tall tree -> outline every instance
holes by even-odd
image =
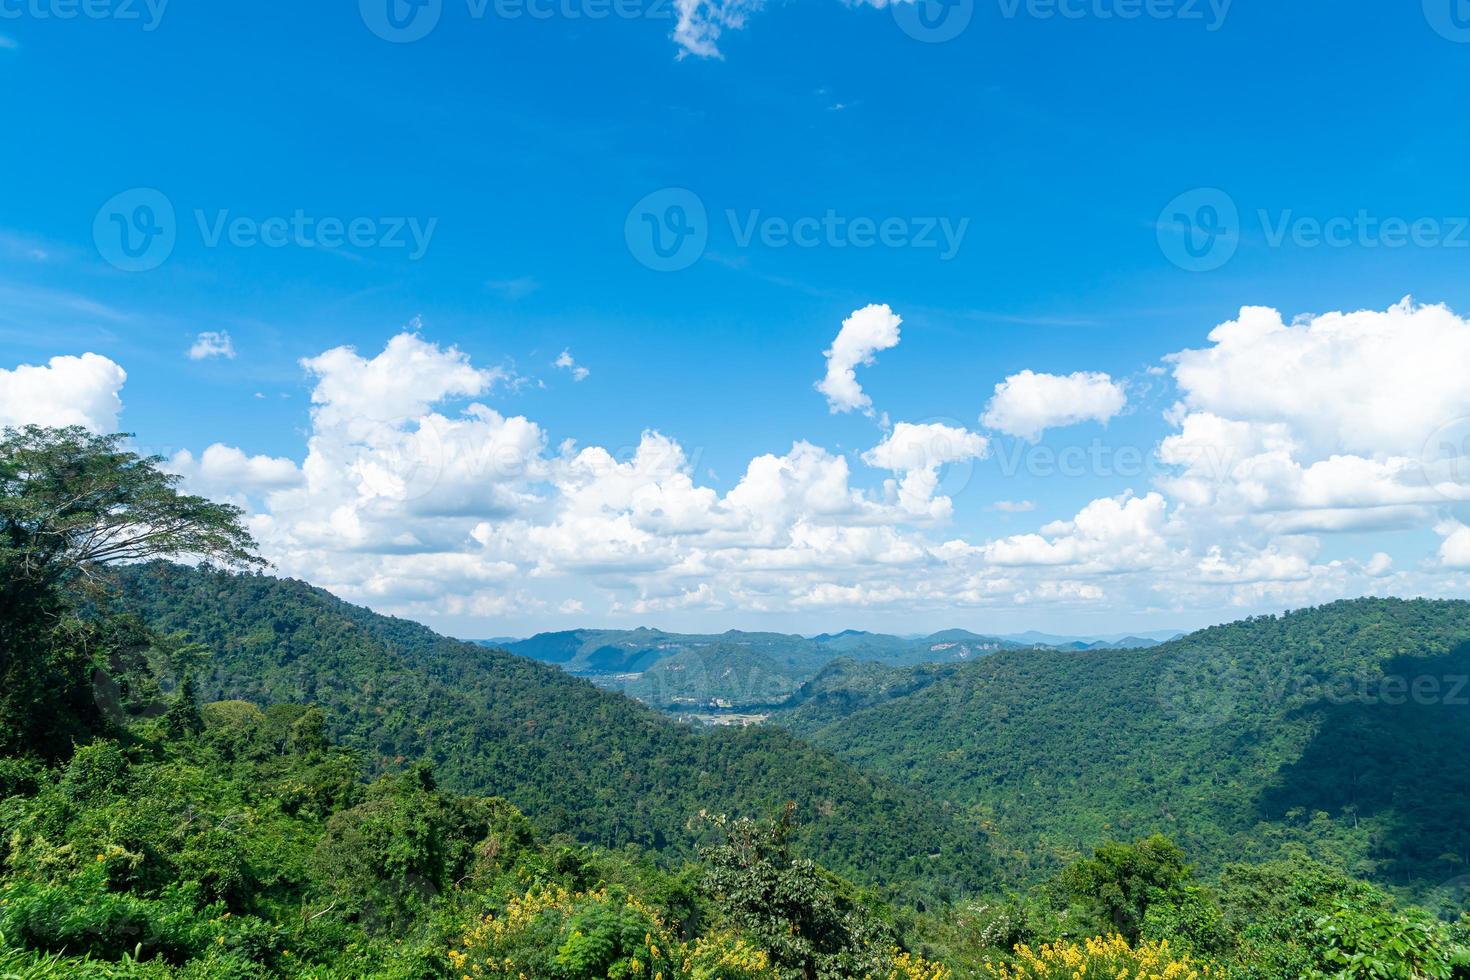
[[[87,587],[101,587],[100,571],[110,564],[168,557],[187,557],[237,568],[263,567],[239,508],[178,492],[179,477],[163,472],[160,457],[139,455],[126,448],[127,434],[97,435],[77,426],[59,429],[29,426],[0,433],[0,752],[54,756],[69,751],[71,740],[102,727],[102,718],[91,692],[92,669],[115,643],[105,621],[84,621],[76,616],[77,599]]]

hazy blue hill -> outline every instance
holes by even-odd
[[[747,708],[764,707],[786,701],[798,685],[798,678],[817,668],[811,661],[793,662],[793,658],[778,659],[762,652],[733,644],[718,643],[707,647],[685,650],[662,659],[635,678],[620,682],[619,687],[625,693],[649,704],[664,708],[683,710],[706,708]]]
[[[852,630],[807,637],[791,634],[731,630],[720,634],[678,634],[642,628],[634,630],[583,629],[539,634],[527,639],[502,643],[480,642],[561,667],[606,687],[622,690],[656,707],[680,711],[694,707],[763,708],[782,703],[836,658],[843,657],[895,666],[962,661],[1021,644],[956,628],[921,637],[891,635]]]
[[[993,827],[1004,848],[1028,852],[1013,871],[1065,861],[1104,838],[1167,831],[1212,867],[1231,859],[1273,857],[1297,847],[1386,883],[1422,890],[1456,877],[1470,856],[1470,602],[1364,599],[1214,627],[1171,642],[1135,650],[1058,651],[1040,648],[1002,652],[939,673],[891,671],[837,664],[808,684],[781,723],[866,768],[897,775]]]
[[[1185,635],[1183,631],[1171,630],[1141,632],[1134,634],[1111,634],[1082,636],[1053,634],[1035,630],[1017,634],[1002,634],[1000,638],[1028,646],[1040,646],[1094,648],[1119,648],[1148,646],[1175,639]]]
[[[327,713],[333,734],[379,770],[417,759],[431,760],[445,785],[469,793],[503,795],[535,816],[542,829],[613,847],[631,843],[681,856],[691,854],[698,812],[772,813],[787,800],[796,801],[806,818],[801,841],[828,865],[869,883],[897,883],[908,894],[961,891],[988,880],[991,867],[983,837],[918,796],[775,729],[705,731],[680,725],[620,694],[603,691],[552,666],[491,648],[441,637],[423,626],[355,607],[303,582],[253,575],[233,575],[160,563],[119,569],[120,605],[164,631],[184,631],[212,651],[207,670],[197,679],[202,700],[245,700],[259,705],[316,703]]]

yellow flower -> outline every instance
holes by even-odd
[[[1046,945],[1034,950],[1024,945],[1016,947],[1012,963],[985,962],[982,976],[1003,980],[1054,980],[1058,978],[1085,980],[1089,972],[1116,980],[1200,980],[1217,975],[1209,965],[1171,952],[1168,942],[1144,942],[1133,948],[1121,935],[1088,938],[1080,944],[1063,942]]]

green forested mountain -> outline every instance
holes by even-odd
[[[119,606],[161,632],[182,632],[210,652],[195,681],[204,700],[238,699],[258,704],[317,704],[326,715],[331,733],[383,772],[412,759],[431,762],[445,785],[464,792],[502,795],[529,813],[542,829],[613,847],[630,843],[676,855],[690,855],[699,831],[690,824],[700,811],[765,814],[792,800],[806,817],[797,841],[831,868],[914,895],[942,896],[970,890],[990,880],[990,862],[983,835],[906,789],[864,772],[777,729],[701,731],[681,726],[621,695],[605,692],[560,670],[506,652],[445,638],[417,624],[372,613],[300,582],[156,563],[116,569]]]
[[[904,778],[933,799],[948,801],[995,833],[1010,872],[1025,876],[1073,859],[1104,838],[1162,831],[1177,839],[1208,868],[1244,857],[1267,859],[1297,847],[1363,876],[1420,893],[1466,873],[1470,850],[1470,602],[1362,599],[1214,627],[1150,649],[1114,651],[1007,651],[941,671],[877,672],[850,667],[809,685],[779,722],[867,769]]]

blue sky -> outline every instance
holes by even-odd
[[[280,570],[469,636],[591,623],[726,626],[1121,630],[1187,626],[1364,591],[1460,595],[1470,554],[1457,485],[1428,494],[1402,464],[1464,414],[1452,379],[1424,388],[1405,379],[1463,356],[1460,316],[1470,310],[1470,191],[1464,178],[1470,12],[1433,0],[1420,4],[1072,1],[961,0],[952,8],[868,4],[559,0],[534,6],[443,0],[427,36],[399,44],[374,34],[383,3],[217,5],[99,2],[82,16],[64,0],[0,0],[0,67],[11,147],[0,168],[0,369],[95,353],[125,371],[40,387],[74,407],[106,388],[93,422],[114,422],[177,464],[199,490],[241,496]],[[396,458],[430,411],[452,420],[471,402],[535,426],[530,464],[507,486],[468,473],[452,507],[366,501],[352,475],[311,476],[309,438],[321,444],[320,466],[357,467],[363,450]],[[382,433],[332,434],[311,394],[342,376],[301,363],[348,344],[367,362],[407,330],[424,348],[399,355],[476,379],[369,397],[409,408]],[[615,493],[581,514],[574,452],[597,446],[626,461],[650,429],[680,447],[680,462],[628,476],[663,494],[681,473],[705,522],[670,529]],[[846,463],[858,505],[730,516],[752,459],[787,456],[799,439]],[[1228,476],[1203,496],[1157,455],[1192,412],[1256,428],[1231,450],[1299,467],[1350,457],[1379,470]],[[906,422],[980,436],[972,457],[939,466],[938,510],[903,512],[883,483],[906,475],[862,460]],[[815,387],[843,321],[872,303],[902,318],[901,339],[855,370],[872,410],[836,410]],[[1032,441],[981,421],[999,383],[1023,372],[1076,380],[1040,397],[1061,413]],[[1280,346],[1241,339],[1182,385],[1169,354],[1212,347],[1207,335],[1249,305],[1281,312]],[[704,210],[684,269],[652,270],[648,219],[671,230],[671,201]],[[1160,497],[1147,530],[1078,530],[1078,514],[1127,492]],[[158,215],[171,208],[171,247],[128,263],[115,224]],[[29,375],[0,375],[0,413],[9,421],[54,421]],[[1311,407],[1247,390],[1296,351]],[[1052,473],[1034,454],[1070,450],[1146,461]],[[298,471],[199,462],[213,444],[300,466]],[[1406,416],[1369,440],[1350,402]],[[1402,352],[1406,369],[1364,381],[1352,364]],[[360,223],[359,244],[324,247],[322,220]],[[1296,316],[1373,310],[1344,333]],[[1123,406],[1087,402],[1086,379],[1104,374]],[[204,332],[229,335],[229,355],[187,356]],[[821,529],[861,536],[880,527],[885,543],[802,537]],[[805,246],[784,242],[783,226],[825,224]],[[915,12],[955,38],[926,43]],[[1316,244],[1313,222],[1336,222],[1339,240]],[[1092,406],[1075,422],[1058,405],[1076,395]],[[888,241],[862,245],[862,224],[888,227]],[[332,525],[358,507],[373,530]],[[1193,257],[1173,216],[1193,222]],[[1406,295],[1432,312],[1392,312]],[[296,222],[278,248],[258,240]],[[384,385],[408,376],[383,360]],[[587,376],[553,364],[564,350]]]

